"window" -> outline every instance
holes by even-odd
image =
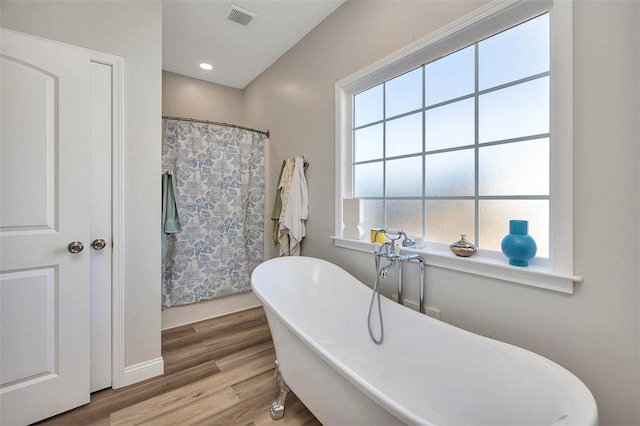
[[[353,106],[353,196],[363,199],[365,215],[364,229],[380,227],[401,228],[413,235],[425,237],[426,241],[449,244],[465,233],[481,248],[498,251],[509,217],[529,220],[531,234],[536,237],[539,257],[549,258],[549,16],[548,12],[354,95]]]
[[[572,292],[574,280],[572,258],[572,157],[571,24],[571,2],[494,2],[448,27],[362,71],[337,83],[338,111],[339,188],[336,217],[336,245],[354,247],[341,241],[341,199],[354,197],[363,200],[363,229],[379,227],[402,229],[415,236],[423,236],[429,244],[426,253],[449,257],[445,247],[464,233],[481,248],[481,256],[472,260],[474,264],[493,263],[501,259],[500,242],[508,230],[508,219],[526,219],[538,246],[537,258],[525,275],[535,270],[543,275],[563,276],[559,291]],[[555,289],[554,285],[540,284],[531,276],[514,281]],[[446,260],[450,268],[460,269],[458,262]],[[475,274],[468,262],[461,267]]]

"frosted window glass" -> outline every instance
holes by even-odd
[[[381,159],[383,156],[383,124],[379,124],[354,131],[354,161],[357,162],[377,159]]]
[[[389,121],[386,124],[386,157],[391,157],[422,152],[422,113],[416,113],[411,115]]]
[[[468,99],[426,111],[425,123],[426,129],[426,147],[427,151],[449,148],[474,144],[475,137],[474,112],[475,108],[473,99]]]
[[[479,195],[549,195],[549,138],[483,147],[479,148]]]
[[[460,239],[460,234],[466,234],[468,241],[473,241],[475,233],[474,215],[475,213],[473,200],[426,200],[426,239],[431,242],[435,242],[449,244]]]
[[[474,195],[475,187],[475,157],[473,148],[464,150],[435,154],[426,155],[425,162],[425,185],[427,196],[457,196]]]
[[[397,229],[402,230],[411,235],[418,236],[422,235],[422,200],[388,200],[386,203],[387,228],[392,229]]]
[[[549,133],[549,78],[545,77],[482,95],[479,99],[479,132],[480,142],[488,142],[546,133]]]
[[[383,119],[383,84],[379,85],[360,93],[354,96],[354,127],[357,127]]]
[[[549,200],[479,200],[479,225],[480,229],[479,242],[481,248],[490,250],[501,251],[501,241],[509,231],[509,219],[529,220],[529,234],[536,240],[537,250],[536,257],[549,258]]]
[[[354,166],[354,197],[379,197],[383,196],[383,162],[376,162],[357,165]]]
[[[362,226],[365,233],[365,239],[369,238],[369,233],[370,229],[377,228],[382,228],[385,226],[384,221],[384,205],[382,200],[362,200],[364,213],[363,214],[363,219]]]
[[[422,196],[422,156],[413,157],[388,161],[386,163],[386,197],[392,197],[415,196]]]
[[[550,56],[549,49],[549,14],[544,14],[480,42],[479,47],[479,85],[481,90],[493,87],[540,73],[549,71]]]
[[[475,84],[475,78],[474,74],[475,70],[475,60],[474,47],[473,45],[426,65],[425,84],[426,105],[428,106],[473,93]]]
[[[385,114],[387,118],[422,108],[422,67],[415,70],[402,75],[386,82],[385,93],[385,99],[386,105]]]

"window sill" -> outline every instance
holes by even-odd
[[[449,251],[447,245],[435,244],[430,244],[421,249],[401,248],[401,253],[416,253],[422,255],[426,264],[431,266],[443,268],[475,275],[492,278],[573,295],[575,282],[582,282],[582,277],[569,274],[560,274],[543,265],[536,265],[534,261],[526,268],[512,266],[508,264],[505,258],[496,253],[488,251],[480,251],[472,257],[465,258],[456,256]],[[332,236],[335,246],[368,253],[373,253],[374,245],[366,240],[355,240]]]

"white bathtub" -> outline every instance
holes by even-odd
[[[367,312],[372,290],[339,267],[323,260],[306,257],[288,257],[270,260],[257,267],[252,276],[252,288],[264,305],[282,375],[286,383],[324,425],[380,425],[403,424],[438,425],[582,425],[597,425],[597,408],[594,398],[586,386],[570,372],[550,360],[524,349],[477,335],[428,317],[382,297],[382,306],[385,328],[385,341],[379,346],[371,342],[367,329]]]

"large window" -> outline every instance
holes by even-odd
[[[363,228],[399,228],[427,241],[427,263],[571,293],[577,277],[573,275],[572,180],[572,5],[570,1],[514,1],[494,1],[447,27],[337,83],[337,164],[336,245],[369,252],[364,241],[359,244],[342,239],[341,199],[358,197],[363,203]],[[529,220],[529,232],[537,241],[538,251],[531,268],[509,269],[508,276],[502,273],[500,242],[507,232],[509,219]],[[451,257],[445,246],[458,239],[463,233],[480,247],[480,255],[463,262]]]
[[[549,13],[544,14],[354,95],[353,106],[353,195],[364,200],[365,228],[385,227],[398,228],[431,242],[451,243],[464,233],[484,249],[498,250],[510,218],[527,219],[538,244],[538,257],[549,257],[549,64]]]

